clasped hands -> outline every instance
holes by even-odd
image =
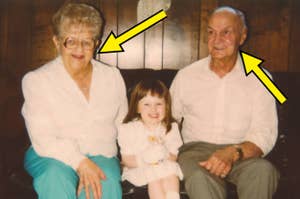
[[[93,195],[95,199],[100,199],[102,195],[102,189],[100,181],[106,179],[106,177],[103,171],[91,160],[87,158],[85,158],[85,159],[81,161],[77,170],[77,171],[79,178],[79,182],[77,190],[78,197],[83,188],[85,189],[86,195],[86,199],[90,199],[90,188],[92,191]]]
[[[204,168],[212,174],[222,178],[225,178],[231,170],[233,164],[236,160],[235,153],[236,155],[236,150],[234,147],[230,146],[222,149],[218,150],[211,155],[206,161],[202,161],[198,163],[200,166]]]

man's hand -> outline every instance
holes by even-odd
[[[211,155],[208,160],[200,162],[199,161],[199,165],[203,167],[209,171],[211,173],[219,177],[225,178],[227,176],[231,169],[234,162],[236,162],[239,158],[246,159],[250,158],[261,157],[263,154],[262,150],[256,145],[251,142],[247,141],[237,145],[241,148],[241,149],[243,153],[243,157],[239,157],[239,154],[234,146],[229,146],[222,149],[218,150]]]
[[[84,187],[86,194],[86,199],[90,199],[90,193],[89,188],[93,189],[92,190],[93,195],[95,199],[100,199],[102,195],[102,189],[100,181],[106,179],[104,172],[97,166],[94,162],[87,158],[85,158],[85,159],[81,161],[77,170],[77,171],[79,178],[79,184],[77,190],[77,194],[78,196]]]
[[[236,149],[232,146],[231,146],[218,150],[211,155],[208,160],[200,162],[199,161],[199,165],[203,167],[209,171],[210,173],[222,178],[224,178],[227,176],[231,169],[233,164],[238,158],[236,155]]]

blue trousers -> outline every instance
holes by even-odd
[[[33,178],[33,184],[34,188],[38,195],[38,199],[77,199],[76,193],[79,178],[75,170],[69,166],[60,161],[56,160],[52,158],[48,158],[42,157],[37,154],[31,146],[27,151],[25,155],[24,165],[26,170]],[[102,190],[102,199],[122,199],[122,193],[120,181],[120,167],[118,159],[114,157],[112,158],[107,158],[103,156],[100,155],[96,156],[88,156],[94,162],[102,169],[106,176],[106,180],[101,180]],[[85,199],[85,189],[83,189],[78,197],[78,199]],[[91,189],[90,192],[91,199],[94,199]]]

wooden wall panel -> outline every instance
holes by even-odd
[[[129,40],[122,45],[124,52],[119,53],[117,54],[118,58],[118,66],[121,68],[143,68],[144,66],[144,39],[143,34],[139,34],[139,35]],[[123,1],[119,1],[118,12],[118,35],[119,35],[128,30],[137,24],[137,8],[138,0],[121,0]]]
[[[117,33],[117,8],[118,8],[117,4],[117,0],[101,0],[100,3],[100,9],[103,15],[105,21],[105,25],[101,43],[101,46],[112,30],[116,35]],[[117,54],[115,53],[110,53],[106,54],[98,54],[97,59],[98,59],[102,62],[103,62],[112,66],[117,66]]]
[[[145,68],[160,69],[162,69],[163,59],[162,54],[163,56],[163,44],[164,24],[166,19],[163,20],[153,26],[144,33],[145,53],[145,61],[144,59],[145,64]],[[141,21],[151,16],[156,13],[162,9],[166,9],[168,8],[167,1],[160,1],[156,0],[152,1],[146,0],[144,1],[140,0],[138,11],[140,16],[140,21]]]
[[[0,27],[1,31],[1,38],[3,35],[3,42],[0,46],[1,46],[1,62],[11,71],[19,75],[23,73],[24,69],[28,66],[30,57],[30,52],[31,26],[30,28],[31,20],[31,4],[30,0],[12,0],[2,2],[3,7],[2,8],[4,12],[1,15],[1,24],[5,27]]]
[[[300,31],[297,23],[300,19],[299,12],[300,8],[299,1],[295,0],[247,0],[243,1],[235,0],[172,0],[171,7],[167,12],[168,18],[149,29],[144,33],[122,44],[125,52],[119,53],[102,54],[96,57],[106,63],[123,68],[152,68],[156,69],[169,68],[177,69],[185,66],[196,60],[207,56],[207,36],[206,31],[208,14],[218,5],[230,5],[238,8],[245,12],[248,20],[249,28],[249,34],[248,39],[242,49],[264,59],[263,66],[272,71],[300,71],[300,65],[297,58],[299,53],[299,37]],[[85,2],[101,9],[106,20],[106,26],[102,40],[106,38],[111,31],[120,34],[137,24],[137,7],[139,0],[2,0],[0,6],[0,55],[1,71],[7,65],[10,69],[20,74],[31,69],[39,66],[52,59],[56,56],[56,51],[52,42],[52,35],[50,23],[53,13],[65,2]]]
[[[183,67],[197,60],[198,59],[199,37],[199,29],[200,1],[190,0],[173,0],[170,8],[167,12],[168,17],[164,22],[163,52],[163,69],[178,69]]]
[[[57,56],[57,52],[52,40],[52,30],[51,26],[47,25],[48,26],[42,26],[34,29],[32,33],[32,42],[31,59],[30,68],[33,69],[39,67]]]
[[[30,57],[31,19],[31,4],[30,0],[5,0],[0,2],[0,25],[1,25],[0,29],[1,37],[0,41],[1,53],[0,57],[1,61],[0,70],[0,119],[1,123],[0,128],[0,135],[1,139],[4,137],[15,137],[23,133],[24,133],[22,126],[23,120],[20,115],[21,101],[21,79],[29,64]]]
[[[293,0],[292,4],[291,23],[290,37],[289,48],[289,60],[288,64],[289,68],[288,70],[291,72],[300,72],[300,63],[299,59],[300,53],[300,28],[299,24],[300,18],[300,11],[299,13],[300,7],[300,1],[298,0]]]
[[[57,52],[52,39],[53,35],[51,21],[53,15],[65,1],[63,0],[55,0],[51,1],[47,0],[34,0],[32,7],[32,15],[33,13],[31,25],[32,29],[31,41],[32,45],[31,52],[31,58],[30,67],[31,69],[39,67],[44,64],[53,59],[57,56]]]
[[[145,39],[145,68],[150,68],[158,70],[158,69],[162,69],[162,65],[163,61],[162,59],[163,51],[162,53],[163,47],[163,23],[165,22],[160,22],[154,26],[150,29],[149,29],[144,33]]]
[[[261,65],[271,71],[288,71],[288,65],[289,44],[290,24],[291,0],[281,1],[283,0],[274,0],[252,1],[224,0],[220,0],[220,5],[230,5],[240,9],[245,13],[249,28],[248,34],[248,38],[244,46],[243,45],[243,50],[251,53],[265,60],[265,62]]]
[[[217,0],[201,0],[201,3],[200,8],[201,8],[199,20],[200,20],[200,31],[198,34],[200,35],[199,40],[198,57],[201,59],[207,56],[208,56],[207,39],[207,31],[208,21],[209,15],[213,9],[215,9],[218,5],[218,4]]]
[[[6,49],[8,45],[8,8],[7,1],[0,1],[0,64],[1,68],[3,68],[7,62],[7,60],[5,60],[7,56],[7,51]]]

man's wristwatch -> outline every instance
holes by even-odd
[[[236,161],[242,160],[244,156],[244,155],[243,151],[240,145],[234,145],[233,146],[236,150],[237,155],[238,153],[238,159]]]

